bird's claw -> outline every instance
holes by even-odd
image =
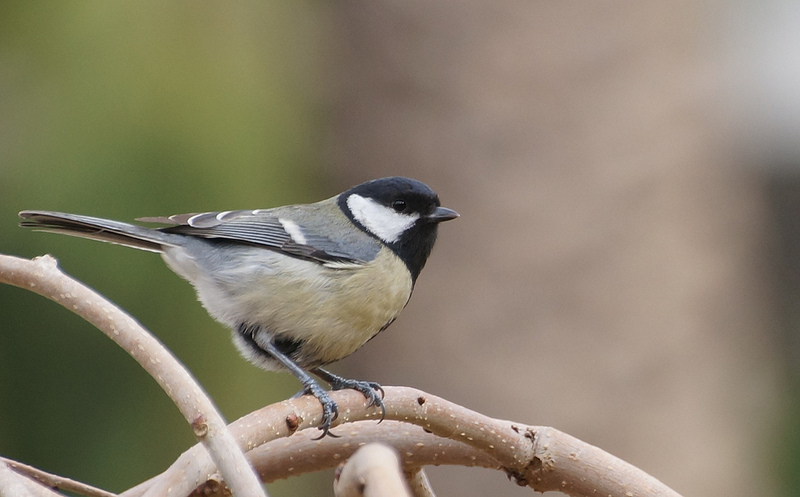
[[[385,392],[381,385],[375,382],[346,379],[323,371],[325,381],[330,383],[332,390],[352,389],[362,393],[368,402],[368,407],[378,406],[381,411],[380,423],[385,418],[386,410],[383,400]],[[316,440],[329,436],[335,438],[339,437],[330,431],[333,423],[339,416],[338,406],[331,398],[327,392],[315,382],[304,385],[304,389],[294,396],[311,395],[318,399],[322,406],[322,416],[319,428],[323,433]]]
[[[338,439],[338,435],[333,434],[330,430],[333,422],[338,418],[339,414],[338,405],[330,397],[326,391],[316,384],[309,384],[299,394],[308,394],[314,396],[320,403],[322,407],[322,416],[320,424],[318,428],[322,431],[322,434],[314,440],[319,440],[327,436]]]
[[[383,400],[385,393],[381,385],[375,382],[348,379],[337,377],[331,383],[332,390],[352,389],[362,393],[368,401],[368,407],[376,406],[380,408],[381,414],[380,422],[385,419],[386,409]]]

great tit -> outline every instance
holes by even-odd
[[[439,223],[459,217],[455,211],[440,206],[438,195],[424,183],[404,177],[389,177],[362,183],[332,198],[315,203],[263,209],[200,213],[136,219],[170,226],[153,228],[86,216],[46,211],[22,211],[20,226],[103,241],[159,253],[171,269],[193,285],[202,304],[215,319],[232,329],[233,342],[244,357],[265,370],[292,372],[303,384],[302,393],[314,395],[322,404],[321,437],[325,437],[338,414],[338,406],[308,372],[313,373],[337,390],[347,388],[359,391],[385,414],[379,383],[346,379],[320,368],[349,355],[391,324],[406,305],[434,244]]]

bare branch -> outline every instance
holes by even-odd
[[[17,474],[12,470],[4,462],[0,462],[0,497],[31,497],[35,494],[29,491],[24,481],[24,477]]]
[[[38,482],[34,481],[23,475],[16,472],[4,460],[0,462],[0,497],[62,497],[61,495]]]
[[[190,424],[198,440],[204,445],[227,482],[238,496],[266,496],[263,488],[227,429],[224,420],[206,394],[180,362],[134,319],[110,302],[89,288],[66,275],[58,269],[55,258],[44,256],[32,260],[0,255],[0,281],[32,291],[58,303],[92,323],[131,355],[158,383],[173,401]]]
[[[31,479],[35,480],[48,487],[67,491],[88,497],[116,497],[116,494],[76,481],[71,479],[48,473],[39,469],[4,457],[0,457],[0,464],[4,463],[14,471]]]
[[[269,482],[295,475],[326,469],[334,468],[361,446],[378,441],[392,447],[401,455],[403,470],[410,474],[417,472],[421,467],[429,465],[450,465],[473,466],[499,469],[500,465],[495,459],[483,452],[459,442],[439,437],[416,426],[399,421],[387,420],[379,424],[371,420],[345,424],[338,427],[335,433],[341,437],[316,440],[317,435],[311,430],[305,430],[285,439],[278,439],[260,446],[247,453],[248,458],[259,471],[263,481]],[[307,456],[298,458],[298,454]]]
[[[330,393],[341,409],[335,430],[342,438],[311,439],[318,434],[306,428],[319,426],[321,415],[320,404],[314,397],[306,396],[274,404],[247,415],[231,425],[229,434],[211,402],[191,377],[168,352],[133,319],[92,291],[61,273],[52,258],[46,257],[31,261],[0,255],[0,281],[29,289],[54,300],[93,323],[132,355],[158,381],[192,425],[196,436],[209,450],[199,445],[189,449],[164,473],[122,494],[126,497],[146,495],[186,495],[210,479],[217,484],[204,488],[222,490],[227,483],[240,496],[264,494],[236,445],[245,450],[266,481],[335,466],[367,442],[379,440],[397,449],[401,455],[403,468],[409,474],[419,476],[418,469],[429,464],[456,464],[485,466],[503,470],[520,485],[527,485],[538,491],[557,491],[576,496],[601,495],[651,495],[679,497],[676,493],[651,476],[603,451],[552,428],[531,426],[491,418],[418,390],[402,387],[385,387],[386,422],[380,425],[358,422],[377,418],[380,414],[376,408],[367,408],[364,396],[354,391],[339,391]],[[424,486],[422,475],[413,480]]]
[[[436,497],[436,496],[431,486],[426,473],[422,467],[410,473],[407,473],[407,477],[412,493],[414,497]]]
[[[680,497],[677,493],[655,478],[636,467],[572,436],[550,427],[526,427],[527,436],[533,437],[535,455],[529,471],[518,478],[518,483],[529,485],[539,491],[559,491],[569,495],[584,496],[595,495]]]
[[[359,448],[369,443],[379,441],[393,448],[402,455],[403,471],[409,476],[412,492],[419,497],[436,497],[430,488],[427,494],[414,488],[423,464],[475,466],[498,469],[499,465],[495,460],[468,446],[427,433],[419,427],[397,421],[387,420],[379,425],[373,421],[354,422],[339,426],[336,432],[342,439],[327,437],[317,441],[318,434],[312,430],[305,430],[289,437],[278,439],[260,446],[247,453],[248,458],[253,466],[259,469],[262,481],[270,482],[325,469],[335,468],[348,458]],[[227,495],[223,482],[218,474],[213,474],[208,481],[198,486],[191,495],[198,497],[222,497]],[[144,493],[144,487],[154,484],[152,480],[124,493],[125,497],[135,497]],[[180,477],[171,480],[167,472],[155,478],[165,478],[172,482],[180,482]]]
[[[407,484],[402,474],[398,456],[393,449],[379,443],[372,443],[359,448],[347,461],[334,480],[334,492],[337,497],[381,497],[385,496],[412,497]]]
[[[292,399],[265,407],[232,423],[231,430],[241,445],[253,448],[247,455],[266,481],[337,466],[363,443],[379,441],[396,448],[403,458],[404,468],[408,471],[430,464],[461,464],[501,469],[521,485],[526,485],[538,491],[557,491],[576,496],[601,495],[653,495],[679,497],[675,492],[653,477],[614,456],[552,428],[531,426],[491,418],[418,390],[404,387],[385,387],[386,421],[379,425],[367,422],[338,425],[335,432],[341,437],[313,440],[317,433],[308,429],[285,439],[280,438],[318,423],[321,411],[318,401],[308,396]],[[198,486],[213,472],[213,464],[195,447],[186,452],[165,473],[123,494],[127,497],[136,497],[154,485],[174,491],[174,495],[185,495]],[[366,409],[364,396],[357,392],[344,390],[330,393],[340,408],[340,422],[366,420],[380,416],[375,408]]]

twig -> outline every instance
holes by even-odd
[[[398,457],[393,449],[379,443],[372,443],[359,448],[346,462],[334,480],[334,494],[338,497],[381,497],[386,496],[411,497],[410,491],[402,473]]]
[[[459,442],[439,437],[411,424],[387,419],[380,424],[371,420],[350,423],[338,426],[336,433],[340,438],[328,438],[317,441],[314,431],[306,430],[287,438],[275,440],[260,446],[247,453],[248,458],[259,471],[263,481],[269,482],[295,475],[336,467],[357,449],[365,444],[378,441],[392,447],[400,454],[404,472],[411,474],[417,472],[421,467],[429,465],[449,465],[472,466],[497,469],[501,466],[496,460],[483,452]]]
[[[194,379],[166,349],[134,319],[98,294],[60,271],[54,258],[45,256],[32,260],[0,255],[0,281],[35,292],[58,303],[92,323],[130,354],[158,383],[173,401],[190,424],[196,437],[206,448],[217,467],[238,497],[266,496],[263,488],[227,429],[224,421],[209,398]]]
[[[24,497],[33,496],[24,482],[24,477],[17,474],[7,466],[4,462],[0,462],[0,497]]]
[[[48,473],[39,469],[4,457],[0,457],[0,464],[4,463],[15,472],[37,481],[48,487],[64,490],[88,497],[116,497],[116,494],[76,481],[71,479]]]
[[[248,456],[266,481],[336,466],[363,443],[379,441],[398,448],[406,470],[430,464],[466,464],[501,469],[519,484],[529,486],[538,492],[559,491],[573,496],[608,495],[624,497],[629,494],[680,497],[675,492],[656,479],[635,467],[597,448],[552,428],[529,426],[491,418],[418,390],[404,387],[385,387],[386,421],[380,425],[369,423],[356,423],[338,426],[335,431],[341,438],[312,441],[314,433],[300,432],[284,440],[277,439],[319,423],[320,405],[314,398],[306,396],[271,405],[249,414],[232,424],[231,431],[243,446],[259,448],[249,451]],[[213,466],[195,446],[183,454],[168,471],[121,495],[135,497],[154,485],[173,490],[176,495],[186,495],[213,471]],[[380,414],[375,408],[366,409],[364,396],[355,391],[339,391],[330,393],[340,408],[340,423],[375,418]],[[393,424],[387,420],[403,421]]]
[[[425,472],[423,468],[419,468],[407,475],[408,483],[414,497],[436,497]]]
[[[379,439],[397,448],[402,456],[404,470],[411,474],[424,465],[453,463],[491,467],[503,470],[520,485],[527,485],[540,492],[559,491],[573,496],[606,495],[612,496],[645,495],[679,497],[676,493],[651,476],[597,448],[552,428],[529,426],[491,418],[418,390],[401,387],[386,387],[386,419],[403,423],[385,422],[379,426],[369,423],[340,424],[373,419],[381,415],[376,408],[366,408],[364,396],[354,391],[339,391],[330,393],[341,409],[335,432],[342,438],[310,439],[317,434],[302,430],[318,426],[321,416],[320,403],[312,397],[306,396],[272,405],[250,414],[233,423],[229,434],[211,402],[191,377],[169,353],[132,318],[92,291],[61,273],[49,256],[31,261],[0,255],[0,281],[26,288],[52,299],[93,323],[127,351],[157,380],[189,421],[202,444],[189,449],[164,473],[122,494],[126,497],[149,495],[186,495],[213,476],[220,485],[229,485],[238,496],[265,495],[238,447],[250,451],[248,455],[267,481],[337,465],[364,443]],[[17,486],[7,475],[10,470],[3,462],[3,469],[8,485]]]
[[[63,497],[51,489],[16,472],[4,461],[0,461],[0,497]]]
[[[408,475],[415,475],[423,465],[450,465],[473,466],[498,469],[500,463],[485,454],[466,445],[425,432],[422,428],[398,421],[386,420],[380,424],[371,420],[350,423],[338,426],[336,432],[340,438],[327,437],[317,441],[318,434],[313,430],[304,430],[289,437],[277,439],[257,447],[246,454],[254,468],[258,468],[262,481],[269,482],[324,469],[332,469],[351,456],[354,451],[367,444],[378,441],[394,448],[402,457],[403,470]],[[192,495],[199,497],[224,497],[224,483],[218,475],[212,475],[209,482],[199,486]],[[176,472],[176,479],[170,479],[169,471],[157,477],[176,484],[181,478]],[[144,490],[140,489],[124,493],[124,497],[141,495]],[[420,493],[418,497],[434,497],[432,490],[429,494]],[[413,479],[409,478],[412,488],[412,492],[416,492]],[[235,423],[230,426],[234,433],[237,429]],[[153,484],[147,481],[144,485]]]

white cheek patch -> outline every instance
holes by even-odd
[[[294,242],[298,244],[305,245],[306,243],[306,238],[299,226],[291,220],[280,218],[278,219],[286,233],[288,233]]]
[[[412,226],[419,218],[419,214],[408,214],[398,213],[389,207],[381,205],[372,199],[363,197],[357,194],[352,194],[347,199],[347,204],[354,218],[365,227],[368,231],[387,243],[396,242],[406,230]]]

